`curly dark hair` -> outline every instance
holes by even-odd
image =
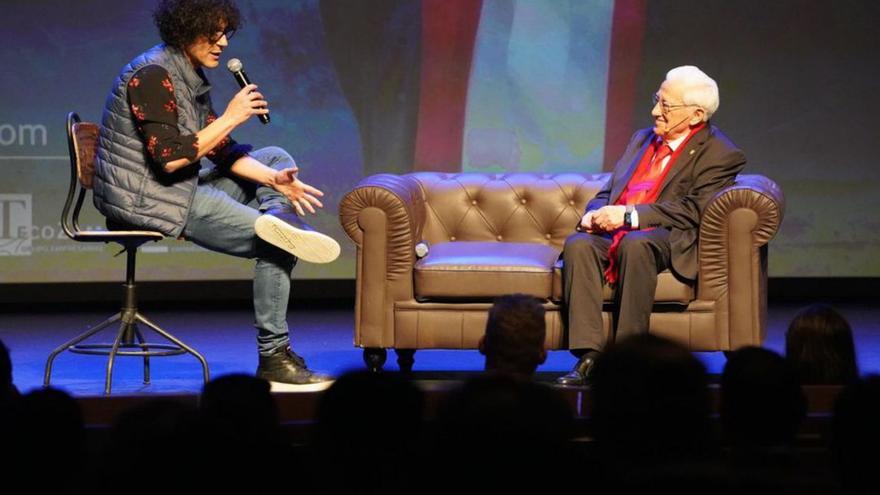
[[[203,35],[209,38],[222,31],[227,33],[239,29],[243,22],[240,12],[232,0],[160,0],[153,14],[153,18],[162,39],[167,45],[183,49],[195,42]]]

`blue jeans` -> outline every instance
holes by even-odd
[[[254,223],[264,210],[278,206],[292,206],[287,198],[270,187],[262,186],[240,178],[212,171],[200,179],[183,233],[185,238],[207,249],[243,258],[256,259],[253,289],[253,300],[258,350],[261,355],[267,355],[280,346],[286,346],[289,342],[288,326],[286,321],[291,282],[291,272],[297,260],[295,256],[263,241],[255,234]],[[277,170],[295,166],[295,161],[286,151],[277,147],[267,147],[248,153],[256,160]]]

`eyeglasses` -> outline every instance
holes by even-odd
[[[227,40],[231,39],[235,35],[236,30],[231,28],[221,32],[216,33],[207,39],[211,45],[218,43],[220,39],[225,36]]]
[[[652,95],[653,106],[656,106],[659,102],[663,113],[667,113],[676,108],[684,107],[699,106],[692,104],[681,104],[671,105],[666,102],[660,98],[658,94],[654,93],[656,94]]]

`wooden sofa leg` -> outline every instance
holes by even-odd
[[[411,373],[414,363],[414,355],[416,351],[415,349],[395,349],[395,353],[397,354],[397,361],[399,368],[402,373]]]
[[[383,348],[365,348],[363,352],[363,359],[368,369],[372,372],[381,372],[387,358],[387,351]]]

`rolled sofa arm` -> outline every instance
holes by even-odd
[[[716,327],[722,348],[734,349],[748,343],[763,342],[766,326],[767,243],[776,235],[782,222],[785,206],[784,196],[778,185],[768,178],[760,175],[740,175],[734,184],[718,192],[708,204],[703,214],[700,227],[699,252],[698,299],[715,301]]]
[[[423,195],[417,181],[407,176],[388,174],[378,174],[362,179],[355,188],[347,194],[340,203],[339,212],[340,221],[346,233],[359,248],[364,248],[365,232],[373,225],[369,220],[371,207],[377,209],[386,217],[388,270],[389,276],[399,275],[410,271],[413,263],[413,247],[420,240],[426,212]]]
[[[357,246],[357,276],[355,344],[364,347],[393,347],[393,301],[413,298],[412,271],[415,260],[414,246],[420,241],[426,213],[424,196],[418,183],[412,177],[389,174],[379,174],[364,178],[355,188],[344,196],[339,207],[339,218],[344,230]]]
[[[783,193],[777,184],[768,178],[760,175],[740,175],[734,184],[718,192],[708,204],[703,214],[700,227],[699,265],[700,269],[699,276],[701,288],[711,291],[727,285],[727,267],[731,261],[735,261],[735,249],[756,249],[768,243],[776,234],[782,221],[785,205]]]

